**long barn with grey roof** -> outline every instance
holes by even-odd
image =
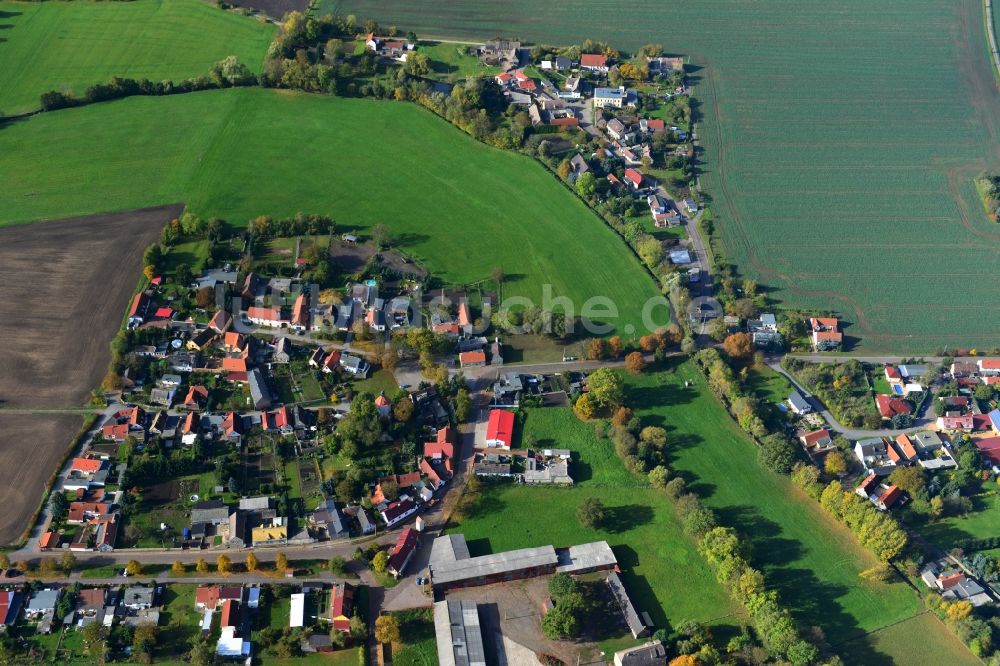
[[[605,541],[557,549],[550,545],[516,550],[475,557],[471,557],[463,534],[454,534],[436,538],[433,544],[428,568],[434,591],[476,586],[553,574],[557,572],[580,573],[613,569],[617,563],[615,556]]]

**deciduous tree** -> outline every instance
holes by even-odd
[[[753,347],[752,340],[749,334],[744,332],[738,332],[730,335],[726,337],[723,343],[723,349],[732,362],[736,365],[743,366],[747,365],[752,361],[753,355]]]
[[[605,517],[605,509],[603,503],[597,498],[591,497],[584,500],[577,509],[577,516],[578,520],[583,527],[592,529],[600,526]]]
[[[398,621],[396,617],[392,615],[381,615],[376,619],[375,626],[375,637],[378,642],[385,644],[391,644],[400,641],[400,629]]]
[[[631,373],[635,375],[641,374],[646,365],[645,358],[641,352],[636,351],[628,354],[625,359],[625,368]]]

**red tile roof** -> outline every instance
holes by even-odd
[[[551,120],[549,124],[555,126],[561,126],[572,127],[579,126],[580,123],[578,118],[569,116],[557,118]]]
[[[388,564],[391,569],[401,574],[407,560],[419,542],[419,533],[411,528],[406,528],[401,533],[395,545],[391,551]]]
[[[627,168],[624,173],[624,177],[629,181],[636,187],[641,187],[643,180],[643,175],[638,170],[631,168]]]
[[[129,312],[129,317],[142,316],[148,306],[148,298],[145,293],[139,292],[133,299]]]
[[[331,593],[330,616],[332,625],[334,629],[345,632],[350,630],[350,618],[353,612],[353,601],[354,589],[351,585],[342,582],[334,585]]]
[[[199,385],[192,385],[189,390],[185,398],[184,403],[187,406],[202,406],[208,397],[208,391],[207,387]]]
[[[103,466],[103,461],[89,458],[81,458],[77,457],[73,461],[70,469],[84,473],[98,472]]]
[[[246,359],[238,357],[227,357],[222,359],[222,367],[224,371],[231,372],[239,372],[246,373],[248,370]]]
[[[976,440],[974,442],[982,457],[988,459],[993,465],[1000,465],[1000,437],[989,437]]]
[[[501,441],[504,448],[511,448],[514,424],[514,413],[504,410],[495,409],[490,412],[488,420],[486,441]]]
[[[811,446],[822,440],[830,438],[831,432],[828,428],[822,428],[821,429],[805,434],[802,438],[807,446]]]
[[[424,457],[430,457],[441,456],[449,458],[454,458],[454,445],[452,439],[452,430],[450,426],[445,426],[437,431],[436,436],[436,440],[432,442],[426,442],[424,445]]]
[[[858,489],[865,493],[866,496],[879,484],[879,477],[873,472],[859,484]]]
[[[595,54],[582,54],[580,58],[580,64],[584,67],[603,67],[607,65],[608,56]]]
[[[908,414],[912,413],[912,408],[909,403],[903,400],[897,399],[885,394],[880,394],[875,397],[877,407],[881,415],[885,418],[890,419],[894,416],[902,414]]]
[[[231,324],[231,317],[227,311],[219,309],[213,316],[209,323],[209,326],[218,332],[223,332]]]
[[[461,302],[458,307],[458,324],[461,326],[468,326],[472,324],[470,311],[467,303]]]
[[[647,125],[648,129],[656,131],[663,130],[665,129],[665,122],[661,119],[657,119],[653,118],[651,119],[647,119]]]
[[[195,600],[196,605],[200,605],[206,608],[210,608],[214,609],[217,605],[219,600],[219,586],[199,586],[196,591]]]
[[[293,307],[292,322],[293,325],[305,326],[308,325],[308,311],[306,297],[306,293],[301,293],[296,299]]]
[[[59,545],[59,535],[53,531],[47,531],[39,538],[39,547],[43,549],[53,548]]]
[[[223,604],[222,608],[220,625],[222,628],[229,627],[236,627],[238,620],[239,602],[229,599],[227,599]]]
[[[987,359],[980,359],[978,362],[980,369],[1000,370],[1000,359],[992,358]]]
[[[891,380],[896,379],[896,380],[901,379],[901,375],[896,367],[892,365],[886,365],[884,371],[887,378]]]
[[[909,460],[913,460],[917,458],[917,453],[909,438],[905,433],[901,433],[896,439],[895,441],[904,457]]]
[[[281,313],[279,308],[254,307],[250,307],[247,312],[247,318],[265,321],[281,321]]]
[[[478,364],[485,364],[486,360],[485,352],[481,350],[463,352],[459,354],[459,358],[461,365]]]
[[[233,350],[241,350],[246,347],[247,341],[246,337],[241,334],[234,331],[225,332],[224,341],[224,346]]]
[[[154,316],[158,319],[171,319],[174,314],[174,310],[169,307],[159,307],[155,312]]]
[[[839,319],[835,318],[813,317],[815,318],[810,318],[810,325],[813,330],[831,329],[835,331],[839,329]]]
[[[886,509],[889,508],[902,497],[904,491],[893,485],[888,487],[886,491],[881,496],[879,500]]]

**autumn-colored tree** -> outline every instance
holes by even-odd
[[[574,409],[578,417],[584,420],[588,420],[593,417],[595,407],[589,394],[583,394],[575,403]]]
[[[231,572],[232,566],[230,558],[224,554],[220,554],[217,559],[217,569],[218,573],[223,574],[227,574]]]
[[[277,573],[284,574],[288,566],[288,561],[287,556],[283,552],[279,552],[276,557],[275,562],[275,570]]]
[[[592,338],[588,345],[587,358],[591,360],[603,360],[608,358],[609,352],[608,342],[602,338]]]
[[[125,569],[125,573],[129,576],[136,576],[141,575],[142,567],[139,561],[133,560],[129,560],[126,564]]]
[[[646,362],[642,352],[635,351],[628,354],[625,359],[625,368],[631,373],[635,375],[640,375],[646,366]]]
[[[186,573],[186,569],[184,563],[180,560],[175,560],[172,565],[171,570],[174,576],[181,576]]]
[[[43,577],[51,577],[56,575],[58,568],[57,561],[53,558],[46,557],[41,559],[39,563],[39,574]]]
[[[612,422],[615,426],[624,427],[628,424],[634,414],[631,409],[627,407],[619,407],[614,413],[612,417]]]
[[[382,367],[387,370],[392,371],[396,369],[399,357],[397,351],[391,349],[385,351],[380,358],[380,362]]]
[[[375,622],[375,639],[381,643],[394,643],[400,641],[400,629],[398,621],[394,615],[380,615]]]
[[[211,287],[207,286],[196,291],[196,303],[199,308],[203,309],[207,309],[211,307],[215,300],[215,290]]]
[[[753,346],[751,337],[748,333],[742,332],[729,335],[723,342],[723,349],[734,364],[742,366],[749,364],[752,360],[753,356]]]
[[[846,473],[847,469],[847,464],[844,455],[839,451],[834,451],[827,454],[824,463],[824,471],[829,475],[839,477]]]
[[[207,562],[204,557],[199,557],[196,563],[196,571],[199,573],[208,573],[209,569]]]
[[[889,482],[895,485],[912,496],[919,492],[925,486],[925,477],[922,468],[915,466],[910,467],[897,467],[888,477]]]
[[[378,573],[385,573],[388,565],[388,554],[383,550],[379,550],[372,559],[372,568]]]
[[[676,657],[670,661],[668,666],[699,666],[699,663],[695,655],[681,655]]]
[[[659,341],[656,335],[647,335],[640,337],[639,342],[640,347],[644,352],[651,353],[655,352],[659,346]]]
[[[615,335],[608,340],[608,351],[611,357],[615,359],[620,358],[624,349],[623,343],[620,336]]]
[[[257,558],[251,551],[246,558],[246,568],[247,572],[253,572],[257,570],[259,562]]]

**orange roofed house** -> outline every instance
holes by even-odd
[[[842,334],[839,330],[839,319],[835,318],[809,318],[810,327],[813,346],[816,351],[827,351],[836,349],[840,347],[842,343]]]

